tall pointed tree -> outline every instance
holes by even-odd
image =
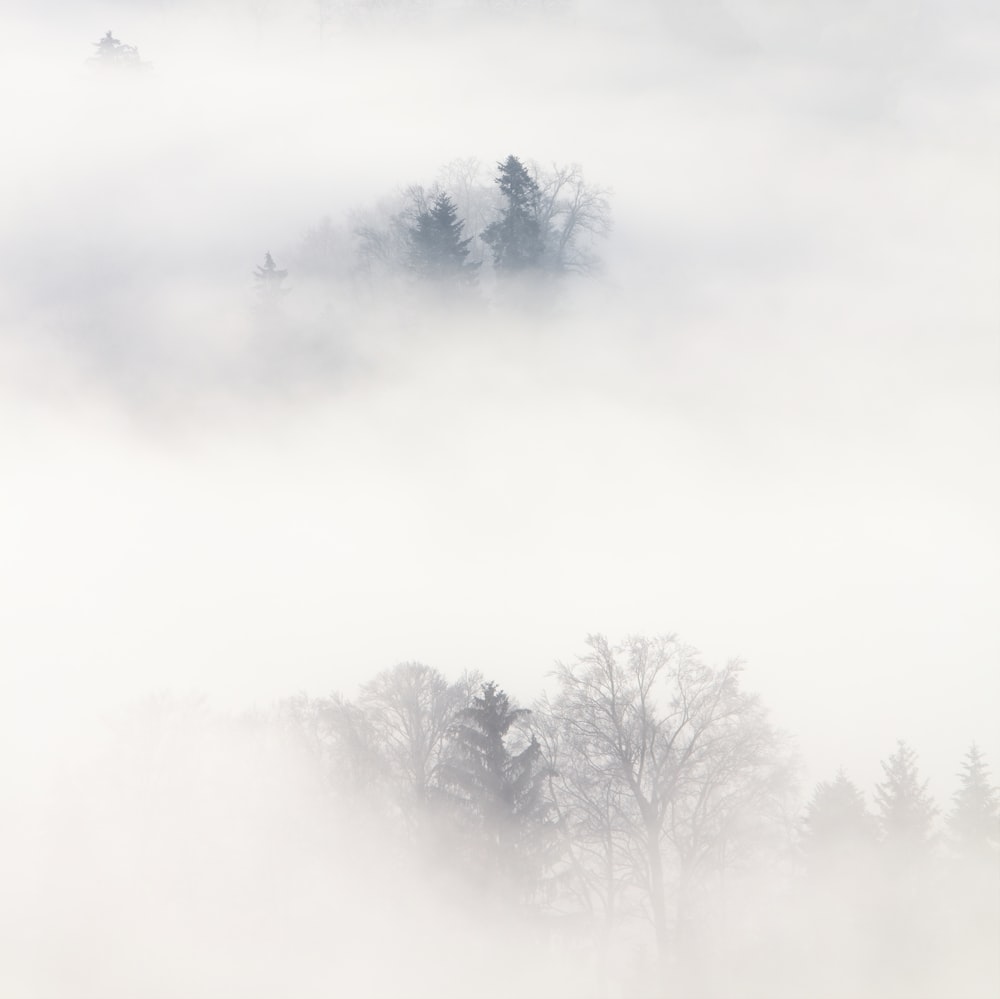
[[[498,165],[496,183],[504,202],[501,216],[484,229],[482,239],[491,249],[496,269],[502,273],[513,274],[539,268],[545,263],[546,233],[541,219],[540,190],[538,184],[518,158],[512,155]]]
[[[529,895],[537,888],[551,847],[553,827],[548,818],[550,805],[544,794],[546,773],[539,743],[532,734],[525,746],[512,746],[512,727],[531,716],[530,710],[513,707],[507,694],[493,682],[487,682],[469,707],[461,712],[453,734],[453,759],[442,770],[443,776],[463,805],[481,852],[477,858],[491,875]]]
[[[876,836],[875,819],[868,810],[862,791],[840,770],[832,782],[822,782],[818,784],[807,806],[803,822],[802,844],[807,866],[811,872],[842,874],[861,863],[874,845]]]
[[[973,742],[963,761],[959,787],[952,799],[953,807],[947,818],[948,833],[953,847],[963,857],[972,858],[995,857],[1000,843],[1000,805],[997,788],[991,784],[989,771],[984,758],[977,745]]]
[[[408,265],[420,278],[449,284],[470,285],[475,282],[479,264],[467,262],[472,237],[463,237],[464,222],[457,217],[457,207],[447,194],[441,193],[436,197],[431,205],[418,213],[408,233],[409,246]]]
[[[927,850],[931,844],[933,820],[938,811],[927,791],[927,780],[920,780],[916,754],[904,741],[898,740],[896,752],[881,764],[885,777],[875,788],[875,799],[884,847],[903,858],[912,857]]]

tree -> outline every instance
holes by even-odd
[[[920,782],[916,754],[904,741],[898,740],[896,752],[880,764],[886,777],[875,789],[875,800],[878,811],[878,820],[885,848],[903,864],[929,849],[933,819],[938,812],[927,792],[927,780]]]
[[[287,291],[282,285],[288,274],[287,270],[277,268],[271,254],[266,252],[264,264],[256,268],[254,274],[259,302],[264,311],[275,310]]]
[[[838,875],[846,873],[863,861],[875,844],[876,832],[875,819],[868,810],[862,791],[840,770],[832,782],[819,782],[806,808],[803,824],[802,843],[807,865],[811,873],[828,872]]]
[[[482,240],[491,247],[496,270],[508,274],[530,271],[557,273],[588,273],[598,268],[599,260],[592,247],[594,238],[606,236],[611,230],[610,193],[607,189],[586,184],[580,165],[560,166],[555,164],[550,171],[541,171],[537,167],[527,168],[515,156],[509,156],[499,167],[496,183],[503,201],[500,218],[491,223],[482,234]]]
[[[600,261],[593,249],[593,239],[606,237],[611,230],[610,193],[608,189],[589,185],[585,182],[581,167],[575,163],[569,166],[554,165],[551,171],[538,174],[539,194],[539,221],[545,236],[550,269],[559,272],[591,273],[600,267]]]
[[[113,36],[110,30],[94,45],[97,50],[93,60],[96,64],[104,68],[125,68],[132,69],[139,68],[144,65],[135,46],[124,44]]]
[[[436,787],[449,745],[449,737],[461,711],[468,706],[476,679],[468,675],[452,685],[436,670],[417,662],[407,662],[383,671],[361,688],[359,702],[373,734],[374,744],[388,774],[402,792],[404,809],[411,814],[427,805]]]
[[[364,711],[338,692],[320,703],[318,711],[318,729],[323,742],[329,779],[336,790],[354,798],[364,798],[368,804],[380,804],[385,776],[384,770],[376,748],[376,734]]]
[[[990,783],[988,770],[984,757],[974,742],[963,759],[962,772],[958,775],[960,783],[952,798],[952,808],[947,818],[947,826],[952,845],[960,856],[972,859],[995,857],[1000,838],[1000,802],[998,798],[998,789]]]
[[[504,202],[500,217],[485,228],[481,238],[491,248],[495,267],[500,273],[514,274],[540,268],[545,262],[545,235],[541,219],[541,192],[536,181],[517,157],[511,155],[497,167],[496,185]]]
[[[554,828],[549,819],[550,804],[544,794],[546,773],[539,743],[532,733],[526,744],[512,746],[510,737],[532,712],[512,705],[507,694],[493,682],[487,682],[469,707],[460,712],[453,733],[453,755],[442,774],[462,804],[472,829],[473,839],[481,851],[476,860],[484,865],[487,876],[502,886],[530,896],[537,890],[551,852]]]
[[[588,859],[598,865],[591,882],[601,885],[605,912],[614,912],[614,899],[635,887],[647,903],[661,963],[667,962],[671,928],[686,918],[683,910],[668,911],[667,868],[672,861],[680,886],[697,878],[707,858],[725,859],[725,847],[738,833],[737,817],[746,814],[763,788],[754,785],[761,777],[770,782],[775,741],[756,699],[739,689],[740,664],[732,662],[717,671],[703,664],[696,651],[670,635],[651,638],[632,636],[614,648],[602,635],[587,637],[590,650],[572,666],[560,665],[556,673],[560,692],[550,708],[567,746],[560,757],[572,765],[559,770],[557,801],[573,813],[574,828],[597,837]],[[679,907],[689,901],[678,892]]]
[[[418,213],[414,222],[408,229],[409,246],[408,265],[422,279],[459,286],[474,284],[479,265],[467,262],[471,237],[463,238],[464,222],[458,218],[456,206],[447,194],[439,193],[430,205]]]

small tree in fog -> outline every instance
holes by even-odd
[[[441,193],[436,196],[431,205],[421,210],[408,230],[409,245],[408,264],[415,274],[422,279],[454,286],[469,286],[475,282],[479,264],[467,262],[471,237],[463,237],[464,222],[458,218],[456,206],[447,194]]]
[[[420,663],[409,662],[384,670],[362,687],[359,700],[374,738],[374,747],[401,796],[404,808],[409,812],[426,805],[438,782],[440,769],[445,759],[451,732],[460,712],[469,705],[475,680],[467,677],[457,683],[449,683],[440,672]]]
[[[581,166],[575,164],[568,166],[554,165],[550,171],[538,171],[537,178],[539,189],[539,220],[545,238],[548,267],[557,272],[590,273],[599,269],[600,260],[593,248],[594,239],[606,237],[612,228],[609,190],[585,183]]]
[[[144,65],[135,46],[122,43],[119,39],[115,38],[110,30],[95,44],[96,53],[92,61],[102,68],[129,69],[140,68]]]
[[[444,780],[451,787],[471,822],[474,845],[479,845],[476,861],[485,864],[486,871],[505,885],[530,896],[539,885],[554,842],[554,827],[549,820],[550,804],[545,795],[546,772],[539,743],[533,734],[522,746],[516,745],[516,727],[531,715],[531,711],[513,706],[507,694],[492,681],[483,685],[481,693],[459,715],[453,733],[452,760],[442,768]]]
[[[540,268],[545,260],[545,236],[541,219],[541,194],[538,184],[518,158],[512,155],[498,165],[496,184],[503,201],[500,217],[486,227],[481,238],[491,249],[495,268],[502,274],[515,274]]]
[[[866,860],[875,844],[877,832],[875,818],[868,810],[862,791],[840,770],[832,782],[822,782],[817,785],[806,809],[803,821],[802,846],[808,868],[812,873],[825,873],[842,874]]]
[[[977,745],[973,743],[963,761],[959,787],[952,798],[952,809],[947,818],[948,833],[953,847],[960,856],[971,858],[995,857],[1000,843],[1000,805],[997,788],[991,784],[989,770]]]
[[[267,251],[263,265],[258,266],[255,270],[254,275],[259,303],[263,311],[275,310],[288,290],[283,287],[288,271],[277,267],[271,254]]]
[[[611,230],[610,196],[607,189],[587,184],[579,165],[557,166],[546,172],[533,166],[530,170],[516,157],[510,155],[498,168],[496,184],[502,200],[501,216],[485,228],[481,238],[491,248],[495,267],[500,274],[511,275],[533,272],[564,273],[568,272],[585,273],[595,270],[600,262],[592,247],[594,237],[605,237]]]
[[[884,846],[902,860],[918,855],[930,848],[933,820],[938,811],[927,792],[928,781],[920,781],[916,753],[900,739],[895,753],[881,763],[885,779],[875,787],[875,803]]]

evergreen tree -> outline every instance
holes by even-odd
[[[542,268],[545,260],[546,236],[540,214],[540,190],[538,184],[518,158],[512,155],[498,165],[496,183],[505,203],[501,216],[487,227],[482,234],[482,240],[491,247],[495,266],[499,272],[516,273]]]
[[[550,805],[543,792],[547,772],[542,761],[541,747],[533,735],[526,746],[513,753],[508,740],[512,726],[531,715],[531,711],[513,707],[507,695],[493,681],[483,685],[482,694],[460,713],[453,735],[453,759],[441,772],[464,806],[482,850],[480,858],[490,873],[530,893],[538,884],[553,842],[554,825],[547,820]]]
[[[113,36],[110,30],[94,45],[97,50],[94,60],[99,66],[113,68],[140,68],[143,64],[136,47],[131,45],[124,44]]]
[[[420,211],[408,232],[409,247],[408,262],[413,271],[421,278],[437,281],[470,285],[475,281],[479,264],[467,262],[471,237],[463,238],[464,222],[457,217],[457,208],[448,195],[443,193],[437,196],[431,206]]]
[[[875,819],[868,811],[862,791],[840,769],[833,782],[822,782],[818,784],[807,806],[803,822],[803,848],[808,866],[813,870],[831,871],[849,867],[863,860],[865,854],[875,843]]]
[[[256,268],[254,273],[260,305],[266,310],[274,309],[278,304],[287,291],[282,285],[288,274],[287,270],[278,269],[271,254],[267,251],[264,264]]]
[[[900,739],[896,752],[881,764],[886,779],[875,787],[875,799],[878,810],[878,819],[885,847],[903,857],[911,856],[927,849],[930,845],[932,823],[937,810],[927,792],[927,781],[920,782],[916,753]]]
[[[974,742],[963,760],[962,771],[959,775],[960,785],[952,798],[953,806],[947,820],[950,837],[953,846],[960,855],[970,858],[995,856],[1000,839],[1000,803],[998,799],[998,789],[990,784],[988,767],[977,746]]]

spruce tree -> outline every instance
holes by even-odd
[[[97,51],[93,59],[99,66],[107,68],[140,68],[144,65],[135,46],[124,44],[118,39],[113,36],[110,30],[94,45]]]
[[[931,842],[932,823],[937,810],[927,792],[927,780],[920,781],[916,753],[900,739],[895,753],[881,763],[885,776],[884,780],[876,786],[875,795],[879,823],[886,849],[902,858],[912,857],[927,850]]]
[[[985,759],[974,742],[963,760],[962,771],[958,776],[960,784],[952,799],[953,807],[947,818],[948,831],[952,846],[960,856],[972,859],[995,856],[1000,839],[1000,805],[997,788],[991,785]]]
[[[840,770],[833,782],[820,782],[807,806],[803,826],[803,849],[810,870],[835,871],[860,863],[875,841],[875,819],[868,811],[862,791]]]
[[[256,268],[254,274],[259,301],[263,309],[268,310],[276,308],[281,299],[287,291],[282,285],[289,271],[277,267],[271,254],[266,252],[264,264]]]
[[[530,711],[512,706],[509,697],[493,681],[483,685],[481,694],[461,713],[453,734],[453,760],[441,769],[445,782],[451,786],[471,824],[480,852],[477,858],[491,875],[530,894],[538,885],[553,842],[554,825],[548,821],[550,805],[543,793],[547,773],[542,760],[541,747],[533,735],[526,746],[513,752],[508,740],[512,726],[531,715]]]
[[[542,268],[546,252],[546,235],[540,217],[540,192],[538,184],[517,157],[512,155],[498,165],[496,183],[505,203],[500,218],[491,223],[482,234],[482,239],[491,248],[497,272],[512,274]]]
[[[466,262],[472,237],[463,238],[464,222],[457,217],[457,208],[448,195],[442,193],[437,196],[431,206],[419,212],[408,232],[408,264],[420,278],[445,283],[469,285],[475,282],[479,264]]]

